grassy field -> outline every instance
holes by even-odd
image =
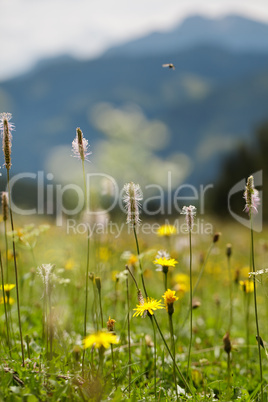
[[[155,400],[164,401],[182,400],[205,401],[267,401],[267,363],[266,340],[268,311],[267,306],[267,274],[268,232],[266,227],[261,233],[255,233],[237,222],[232,224],[196,214],[193,206],[183,207],[184,216],[174,216],[174,227],[170,215],[168,224],[145,219],[140,223],[140,205],[142,194],[138,184],[128,183],[123,187],[123,201],[127,215],[122,211],[112,218],[106,214],[96,217],[81,215],[70,221],[64,217],[63,221],[49,219],[40,213],[38,217],[24,215],[14,216],[14,205],[10,207],[11,132],[14,128],[9,113],[0,114],[0,130],[2,134],[8,192],[2,192],[2,219],[0,223],[1,313],[0,319],[1,343],[0,399],[6,401],[81,401],[143,401]],[[81,176],[84,182],[83,204],[88,201],[87,188],[84,162],[90,154],[88,143],[78,127],[72,144],[74,155],[82,161]],[[250,216],[258,208],[259,197],[250,176],[244,198]],[[248,274],[253,271],[253,281]]]
[[[248,279],[250,256],[250,230],[239,225],[213,221],[213,227],[222,233],[215,244],[212,235],[192,234],[192,263],[193,287],[197,282],[199,274],[203,268],[203,274],[194,294],[192,316],[192,343],[190,367],[187,371],[190,336],[190,316],[189,237],[187,233],[167,236],[138,233],[140,259],[148,296],[163,301],[165,286],[163,272],[156,271],[155,258],[159,250],[166,250],[178,263],[167,272],[167,288],[175,291],[178,298],[174,303],[173,325],[174,345],[170,334],[169,315],[165,307],[153,312],[161,330],[162,336],[150,316],[133,318],[134,310],[138,304],[137,291],[133,279],[125,268],[127,263],[144,296],[134,234],[126,228],[116,240],[111,234],[94,234],[89,241],[89,273],[86,335],[93,335],[102,328],[107,335],[106,323],[110,317],[115,320],[114,329],[117,343],[97,348],[95,343],[83,350],[86,287],[87,235],[67,234],[65,227],[56,227],[52,221],[41,219],[27,220],[31,225],[26,226],[22,218],[15,218],[15,242],[19,282],[20,310],[25,361],[23,367],[17,309],[16,287],[8,291],[8,299],[6,305],[10,341],[8,345],[3,299],[1,307],[1,378],[0,393],[2,400],[10,401],[65,400],[159,400],[163,401],[180,400],[241,400],[245,401],[256,400],[260,390],[260,376],[254,307],[253,292],[245,290],[240,282]],[[265,275],[259,275],[257,285],[257,298],[260,333],[264,343],[262,350],[262,365],[264,385],[264,397],[268,377],[265,344],[268,312],[267,295],[268,289]],[[12,251],[12,233],[7,234],[8,250],[6,262],[4,222],[1,244],[4,278],[6,284],[16,284]],[[266,227],[261,234],[255,233],[255,259],[256,269],[266,268],[268,249],[268,232]],[[174,346],[176,363],[190,390],[186,386],[177,370],[174,378],[174,363],[163,340],[162,334],[171,352]],[[37,270],[44,264],[55,265],[45,278]],[[230,334],[231,349],[230,353],[224,350],[223,338],[228,330]],[[228,260],[225,248],[229,242],[232,246],[232,253]]]

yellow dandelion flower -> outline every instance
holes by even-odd
[[[158,236],[166,236],[168,237],[172,235],[177,234],[177,230],[175,226],[171,225],[169,225],[165,224],[165,225],[160,226],[157,232]]]
[[[120,272],[116,270],[113,270],[111,274],[112,278],[112,281],[116,282],[118,280],[118,276]]]
[[[107,262],[110,258],[111,254],[109,249],[106,247],[100,247],[99,250],[99,256],[100,260]]]
[[[136,256],[137,255],[131,254],[127,262],[127,265],[132,266],[134,266],[138,261],[138,257]]]
[[[76,265],[74,259],[71,258],[67,260],[64,267],[66,270],[72,270]]]
[[[4,286],[4,290],[5,292],[9,292],[14,288],[15,288],[16,285],[14,284],[5,284]],[[2,290],[2,285],[0,285],[0,290]]]
[[[190,290],[190,279],[188,275],[183,273],[178,273],[180,274],[175,275],[174,280],[176,284],[175,284],[174,288],[178,293],[179,291],[179,295],[182,296],[187,292]]]
[[[148,296],[147,301],[144,301],[144,304],[140,304],[135,306],[137,307],[132,310],[136,310],[136,311],[133,316],[133,317],[142,316],[142,315],[147,313],[147,312],[152,315],[154,314],[153,310],[163,309],[164,307],[161,300],[158,301],[152,298],[149,298]]]
[[[12,305],[16,302],[15,301],[12,297],[7,297],[6,295],[5,299],[5,303],[10,304],[8,305]],[[0,304],[4,304],[4,298],[2,297],[0,297]]]
[[[164,302],[167,310],[168,310],[168,304],[172,304],[179,299],[177,298],[179,297],[175,296],[175,294],[176,292],[169,289],[163,294],[165,295],[161,296],[164,298]]]
[[[244,280],[239,282],[242,290],[246,293],[252,293],[254,290],[254,285],[253,281],[248,280]]]
[[[159,257],[161,258],[157,258],[152,262],[156,265],[159,265],[163,267],[176,267],[174,266],[178,263],[175,259],[163,257]]]
[[[119,340],[116,335],[110,332],[99,331],[86,337],[83,341],[84,347],[85,349],[93,346],[98,349],[102,347],[107,348],[105,349],[109,348],[111,344],[118,344]]]
[[[250,271],[250,267],[248,266],[244,266],[246,267],[242,267],[240,270],[240,277],[247,278],[248,278],[249,273]]]

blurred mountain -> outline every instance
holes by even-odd
[[[110,103],[114,108],[123,109],[127,103],[137,105],[148,120],[160,120],[165,124],[170,135],[170,140],[162,150],[157,150],[156,154],[168,160],[170,154],[175,151],[185,153],[192,161],[192,173],[188,180],[194,183],[203,182],[215,179],[222,158],[240,142],[249,139],[254,127],[268,116],[268,25],[236,16],[230,16],[215,20],[195,16],[186,20],[177,28],[165,33],[156,33],[112,49],[98,59],[86,61],[79,61],[66,57],[40,62],[35,69],[26,74],[0,84],[0,111],[11,112],[16,126],[12,151],[13,167],[14,171],[35,171],[42,169],[53,148],[60,145],[66,145],[70,147],[75,134],[76,127],[81,127],[93,150],[98,141],[105,139],[106,134],[97,127],[93,112],[99,103]],[[175,70],[163,68],[162,63],[174,62]]]
[[[268,51],[268,41],[267,43],[268,28],[267,24],[259,22],[237,15],[226,15],[228,16],[213,19],[195,15],[185,19],[182,23],[166,32],[154,32],[144,37],[136,39],[121,45],[113,47],[106,52],[106,56],[125,55],[133,56],[165,54],[202,44],[213,45],[217,45],[240,51],[246,50],[259,51]]]

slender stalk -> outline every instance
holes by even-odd
[[[260,374],[261,392],[261,401],[263,401],[263,384],[262,363],[261,351],[260,340],[259,328],[258,319],[257,298],[256,280],[254,275],[253,281],[254,285],[254,306],[255,310],[256,328],[258,339],[258,345],[259,365]],[[254,273],[256,272],[255,268],[254,251],[254,239],[253,234],[252,217],[250,213],[251,229],[251,254],[252,268]]]
[[[203,275],[207,262],[213,247],[215,243],[216,242],[212,242],[209,248],[205,259],[201,268],[196,282],[193,289],[192,296],[193,298],[195,294],[198,286]],[[181,329],[183,329],[188,319],[191,310],[189,307],[183,323],[181,327]]]
[[[89,263],[90,243],[90,237],[89,226],[87,229],[87,248],[86,269],[86,290],[85,301],[84,322],[84,338],[86,337],[87,323],[87,319],[88,299],[89,277]],[[88,197],[86,183],[86,177],[85,173],[84,160],[82,159],[83,180],[84,182],[84,192],[86,203],[86,209],[88,206]],[[84,367],[85,353],[85,349],[83,349],[82,362],[82,372],[84,375]]]
[[[11,351],[10,339],[9,330],[9,326],[7,314],[6,300],[6,296],[4,288],[4,277],[2,261],[1,250],[0,253],[0,259],[1,277],[2,286],[3,300],[4,308],[6,325],[7,337],[7,341],[10,357],[11,358],[12,358]]]
[[[115,369],[114,356],[113,348],[113,344],[111,344],[111,349],[112,365],[114,377],[114,383],[116,390],[117,388],[117,382]]]
[[[173,371],[174,381],[177,398],[178,399],[177,381],[176,372],[176,368],[175,364],[176,356],[175,344],[174,337],[174,332],[173,325],[172,314],[168,314],[169,318],[169,324],[171,339],[171,346],[174,358],[173,363]]]
[[[154,390],[155,400],[157,399],[156,388],[156,363],[157,359],[156,346],[156,334],[154,322],[151,315],[148,313],[149,316],[152,324],[154,337]]]
[[[16,255],[16,251],[14,235],[14,230],[13,215],[11,207],[11,205],[9,205],[10,217],[11,223],[12,237],[13,249],[14,265],[15,273],[16,287],[17,305],[18,319],[19,327],[20,339],[21,347],[22,359],[22,363],[23,367],[25,366],[24,359],[24,349],[22,333],[20,307],[19,288],[18,273]],[[8,192],[9,200],[11,200],[10,181],[9,169],[7,169],[7,178]]]
[[[227,356],[227,373],[228,389],[228,398],[230,398],[231,394],[230,396],[231,391],[230,382],[231,375],[230,364],[230,353],[228,353]]]
[[[233,320],[233,294],[232,283],[231,266],[230,259],[230,255],[227,255],[228,272],[229,274],[229,290],[230,306],[229,319],[229,323],[228,332],[231,333],[231,329]]]
[[[143,287],[146,298],[148,297],[148,295],[146,289],[144,280],[142,267],[140,259],[140,253],[138,240],[136,232],[136,230],[135,226],[133,227],[134,235],[136,243],[137,252],[139,261],[140,273]]]
[[[7,230],[7,222],[5,219],[4,224],[5,240],[5,246],[6,250],[5,251],[6,267],[6,283],[9,283],[9,277],[8,260],[8,247]]]
[[[161,330],[161,329],[155,316],[154,314],[153,317],[154,320],[160,335],[169,354],[172,359],[178,372],[180,376],[182,381],[183,381],[185,388],[187,388],[191,394],[192,396],[193,394],[193,392],[191,388],[188,384],[183,375],[180,369],[176,363],[172,353],[169,348]]]
[[[187,376],[188,378],[190,364],[191,356],[192,338],[192,248],[191,235],[191,231],[189,231],[189,239],[190,257],[190,308],[190,334],[189,349],[188,353],[187,372]]]
[[[246,336],[247,354],[247,365],[249,361],[249,327],[249,315],[250,297],[250,293],[246,293],[245,291],[245,295],[246,301],[245,299],[246,305],[246,316],[245,314],[246,322]]]
[[[164,272],[164,289],[166,292],[167,288],[167,272]]]
[[[51,287],[49,283],[48,295],[48,299],[49,315],[49,339],[50,351],[49,356],[50,360],[52,360],[53,352],[53,326],[52,315],[51,298]]]
[[[128,277],[126,277],[126,281],[127,297],[127,306],[128,310],[127,315],[128,335],[128,363],[129,375],[128,377],[129,383],[128,389],[129,393],[129,397],[130,399],[131,387],[131,354],[130,335],[130,311],[129,292]],[[132,274],[127,266],[126,266],[129,272],[132,276],[132,278],[134,278],[134,280],[136,283],[135,279]],[[137,287],[137,282],[136,285]]]
[[[102,304],[101,291],[101,287],[97,285],[97,287],[99,298],[100,313],[101,319],[101,328],[104,328],[104,322],[103,317]],[[97,280],[100,282],[100,278],[97,277],[96,280],[97,283]]]

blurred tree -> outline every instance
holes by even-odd
[[[215,186],[213,194],[211,198],[210,211],[221,216],[227,216],[228,212],[228,193],[233,186],[238,182],[256,172],[262,169],[263,177],[263,183],[262,187],[263,193],[263,217],[266,222],[268,219],[268,194],[265,190],[268,186],[268,120],[257,127],[253,137],[252,142],[247,144],[243,143],[234,150],[232,154],[227,157],[223,163],[220,176]],[[241,193],[235,194],[232,198],[232,209],[241,214],[244,207],[244,201]]]

